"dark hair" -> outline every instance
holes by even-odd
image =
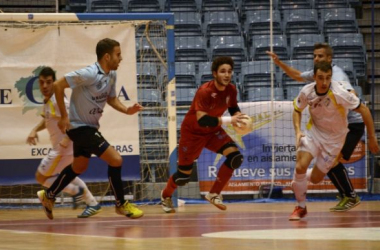
[[[332,71],[332,67],[330,63],[325,61],[323,62],[319,62],[315,64],[314,65],[314,76],[318,70],[322,70],[320,71],[327,73],[329,71],[333,72]]]
[[[231,67],[233,71],[234,67],[234,62],[232,58],[230,57],[222,56],[224,57],[218,57],[214,59],[211,67],[211,71],[213,72],[217,72],[219,67],[224,64],[229,64]]]
[[[330,46],[329,44],[325,43],[316,43],[314,46],[314,50],[320,49],[324,49],[327,56],[331,56],[332,59],[333,55],[333,50]]]
[[[119,46],[120,46],[120,43],[117,41],[112,39],[106,38],[104,38],[98,42],[96,48],[97,60],[100,60],[106,53],[111,54],[112,54],[114,47]]]
[[[45,67],[40,71],[39,76],[39,77],[41,76],[45,77],[52,76],[54,82],[55,80],[56,82],[56,75],[54,70],[50,67]]]

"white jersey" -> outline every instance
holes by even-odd
[[[347,115],[348,111],[358,108],[360,104],[359,98],[342,87],[342,85],[338,82],[332,81],[329,89],[326,94],[320,95],[316,93],[316,82],[305,85],[301,90],[297,98],[294,99],[294,107],[296,111],[302,112],[303,109],[309,106],[310,119],[307,125],[307,130],[314,134],[322,143],[330,143],[343,141],[346,136],[348,129]]]
[[[58,126],[58,122],[61,116],[56,100],[54,93],[44,105],[43,108],[43,112],[42,116],[44,117],[45,125],[48,131],[50,136],[50,140],[53,148],[53,150],[60,151],[60,155],[72,154],[72,143],[66,134],[63,134],[60,130]],[[69,104],[68,99],[64,98],[65,106],[68,111]],[[63,147],[59,147],[60,142],[61,143]]]

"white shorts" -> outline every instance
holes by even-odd
[[[51,149],[47,156],[44,157],[38,167],[38,172],[47,177],[53,176],[60,173],[63,169],[72,163],[73,161],[72,147],[68,147],[70,148],[61,149],[63,148],[55,149]]]
[[[303,137],[301,138],[300,145],[297,151],[305,151],[310,153],[315,159],[315,164],[321,172],[326,173],[332,168],[336,161],[339,155],[344,144],[344,137],[340,143],[322,143],[312,136],[312,135],[308,133]]]

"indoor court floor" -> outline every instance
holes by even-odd
[[[93,217],[85,219],[79,219],[75,216],[82,211],[68,208],[55,208],[54,213],[54,220],[48,220],[41,208],[22,209],[0,209],[0,249],[36,249],[40,250],[51,249],[55,250],[62,249],[108,249],[155,250],[164,249],[207,250],[216,249],[220,250],[261,249],[303,249],[316,249],[320,250],[335,249],[380,249],[380,201],[366,201],[350,211],[341,213],[334,213],[327,211],[336,202],[308,202],[308,215],[300,221],[289,221],[288,217],[294,208],[294,203],[227,203],[228,207],[226,211],[221,211],[210,204],[185,205],[179,208],[175,214],[164,214],[159,205],[147,205],[142,207],[145,213],[144,217],[133,220],[116,214],[113,207],[104,207],[102,212]]]

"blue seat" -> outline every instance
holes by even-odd
[[[244,23],[244,31],[247,37],[250,37],[260,35],[269,35],[270,31],[270,25],[271,21],[270,16],[270,10],[257,10],[253,11],[246,11],[246,19]],[[275,10],[271,13],[273,13],[273,34],[283,34],[281,16],[279,10]]]
[[[298,34],[296,35],[292,35],[290,39],[291,43],[291,50],[290,48],[291,54],[291,58],[292,60],[303,59],[308,59],[313,60],[314,54],[314,47],[315,43],[322,43],[324,42],[324,38],[322,34]]]
[[[176,61],[175,66],[176,87],[177,88],[197,88],[196,77],[195,63],[191,62],[177,62]]]
[[[141,116],[141,122],[139,127],[140,133],[140,138],[144,138],[144,142],[148,147],[150,146],[157,147],[162,147],[162,137],[166,135],[167,137],[168,133],[167,129],[168,127],[167,122],[167,118],[163,117],[147,116]],[[149,150],[150,151],[153,149]]]
[[[175,35],[176,37],[183,36],[203,36],[202,29],[201,17],[200,13],[196,12],[176,12],[175,14],[174,12],[175,18],[175,23],[174,27]]]
[[[166,0],[165,3],[165,12],[173,12],[177,13],[178,12],[198,12],[199,10],[198,4],[197,4],[196,0]]]
[[[201,9],[202,12],[213,12],[226,11],[230,11],[235,9],[235,5],[234,0],[202,0]]]
[[[127,7],[127,12],[138,13],[162,12],[162,10],[160,2],[157,0],[128,0]]]
[[[272,78],[271,77],[271,61],[252,61],[248,62],[242,62],[242,70],[239,78],[241,85],[242,94],[245,98],[248,92],[251,88],[264,87],[271,87]],[[274,76],[274,82],[276,79],[275,66],[273,64]],[[274,86],[279,86],[275,81]]]
[[[299,9],[309,9],[313,7],[313,0],[278,0],[278,8],[281,10],[287,10],[292,9],[290,10]]]
[[[349,4],[347,0],[314,0],[314,8],[317,9],[332,9],[341,8],[345,8],[349,7]]]
[[[346,58],[344,59],[333,59],[333,63],[343,69],[349,78],[350,80],[351,85],[357,85],[356,71],[354,68],[352,59]]]
[[[89,12],[94,13],[124,13],[125,11],[123,3],[121,0],[91,0],[90,4],[90,8]]]
[[[271,88],[269,87],[255,87],[257,88],[252,88],[248,90],[246,101],[252,102],[265,101],[270,101],[272,100],[271,95]],[[274,101],[283,101],[284,99],[284,93],[283,88],[279,87],[273,89],[274,93]]]
[[[241,23],[240,25],[237,12],[233,11],[219,11],[217,12],[206,12],[204,15],[204,26],[203,26],[205,37],[218,36],[241,36]]]
[[[158,84],[158,72],[160,71],[160,67],[159,64],[147,62],[143,63],[137,63],[136,69],[137,71],[137,84],[138,88],[141,88],[156,89],[159,87]]]
[[[197,90],[197,88],[179,88],[181,89],[176,89],[176,105],[179,106],[186,106],[191,105],[192,102],[194,97]]]
[[[149,42],[143,36],[143,39],[136,39],[136,59],[137,61],[148,62],[160,62],[159,58],[156,53],[157,51],[164,59],[166,56],[167,47],[166,44],[166,38],[160,37],[150,37],[150,41],[155,45],[155,50],[154,50]]]
[[[300,91],[303,87],[305,85],[300,85],[298,86],[288,86],[284,87],[285,91],[283,92],[285,92],[285,96],[286,100],[293,101],[298,95]]]
[[[250,15],[246,13],[249,11],[252,11],[269,10],[270,8],[271,1],[267,0],[241,0],[237,1],[237,9],[240,10],[242,20],[245,20],[247,16],[249,16]],[[272,6],[274,10],[278,9],[277,0],[273,0],[272,2]]]
[[[332,34],[328,36],[328,41],[334,52],[334,58],[339,59],[352,59],[354,68],[356,69],[356,77],[366,79],[366,67],[367,59],[365,46],[363,40],[362,34],[346,33],[348,34]]]
[[[193,36],[189,37],[176,37],[175,40],[175,61],[178,62],[201,62],[208,61],[208,59],[207,41],[204,37],[200,36]]]
[[[356,19],[355,10],[352,8],[338,8],[336,9],[323,9],[319,12],[321,12],[321,16],[322,30],[326,35],[340,33],[358,33],[359,29],[358,24]]]
[[[216,37],[210,37],[210,44],[211,54],[212,60],[220,56],[230,56],[234,61],[234,73],[240,73],[241,67],[241,63],[247,60],[247,53],[243,37],[239,36],[220,36]]]
[[[354,89],[358,97],[361,99],[363,98],[363,92],[361,86],[353,86]]]
[[[161,93],[159,90],[155,89],[139,89],[138,92],[138,100],[142,105],[146,107],[151,106],[160,106],[162,100]]]
[[[87,5],[88,1],[86,0],[67,0],[66,3],[66,10],[70,12],[78,13],[82,13],[88,11],[88,7]]]
[[[249,50],[250,54],[250,60],[270,60],[270,58],[267,54],[266,51],[270,51],[270,36],[268,35],[262,35],[260,36],[254,36],[251,38],[252,42],[252,45]],[[283,35],[274,35],[273,38],[273,50],[278,56],[281,60],[288,60],[289,58],[289,53],[288,49],[287,40],[285,36]]]
[[[303,72],[313,70],[314,64],[312,59],[302,59],[298,60],[294,60],[284,61],[284,63],[293,68],[301,72]],[[289,77],[286,73],[281,70],[280,69],[281,73],[277,75],[280,77],[277,79],[281,84],[283,87],[290,86],[302,86],[306,84],[303,82],[298,82]]]
[[[285,9],[283,11],[284,19],[283,17],[284,23],[284,28],[283,28],[288,36],[294,34],[320,34],[320,29],[319,25],[318,14],[316,10],[312,9]]]

